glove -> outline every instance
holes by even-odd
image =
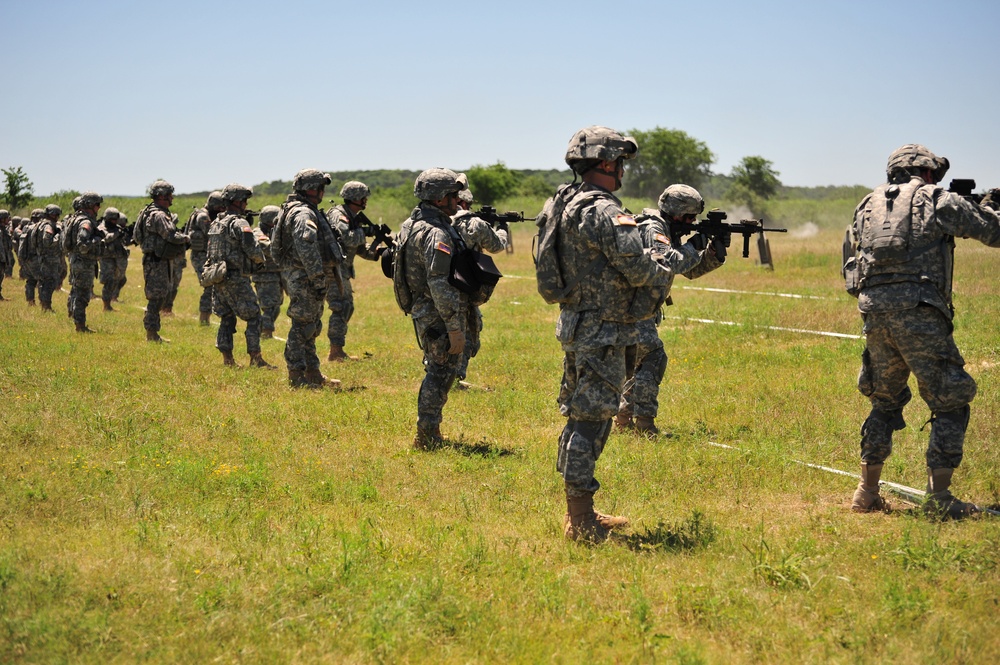
[[[725,231],[715,236],[715,238],[718,241],[726,248],[730,247],[732,238],[732,233],[729,231]]]
[[[729,244],[729,241],[724,241],[722,237],[715,237],[712,242],[712,249],[717,259],[720,263],[724,263],[727,256],[727,248]],[[728,232],[726,235],[729,236]]]
[[[448,334],[450,347],[448,353],[451,355],[457,355],[463,353],[466,341],[464,333],[460,330],[456,330],[454,331],[449,331]]]
[[[707,247],[708,239],[704,234],[699,233],[692,236],[686,243],[699,252],[703,251]]]

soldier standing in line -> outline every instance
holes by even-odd
[[[173,283],[172,268],[172,259],[185,252],[189,238],[176,228],[176,215],[171,214],[169,209],[173,202],[174,187],[166,181],[158,180],[150,185],[148,193],[152,200],[140,213],[134,228],[134,240],[140,247],[143,253],[144,295],[148,299],[143,322],[147,341],[160,343],[167,341],[159,335],[160,325],[160,311]]]
[[[564,478],[567,507],[563,532],[568,539],[602,542],[611,529],[629,524],[626,518],[605,515],[594,510],[594,493],[601,487],[594,474],[596,463],[605,447],[618,406],[625,374],[625,347],[635,343],[636,333],[630,306],[639,287],[666,287],[674,274],[643,249],[641,236],[634,218],[625,211],[613,192],[620,189],[625,160],[634,157],[639,149],[635,140],[607,127],[593,126],[578,131],[570,140],[564,160],[583,182],[564,185],[547,201],[536,222],[540,230],[537,270],[538,289],[549,301],[561,303],[556,335],[564,350],[564,371],[558,402],[567,422],[558,440],[557,468]],[[554,283],[561,292],[556,298],[548,290]]]
[[[207,252],[208,232],[213,221],[227,208],[221,192],[213,191],[208,195],[205,207],[194,210],[188,220],[185,229],[190,238],[191,246],[191,262],[200,282],[205,263]],[[203,287],[199,302],[199,320],[201,326],[209,326],[212,309],[213,286]]]
[[[65,273],[61,234],[57,222],[62,210],[55,212],[59,208],[54,206],[48,215],[45,210],[37,209],[32,212],[32,219],[37,221],[31,234],[31,243],[36,257],[32,265],[32,271],[38,282],[39,299],[43,311],[52,312],[52,297]]]
[[[358,181],[346,182],[339,193],[344,203],[334,206],[327,214],[329,220],[338,237],[344,258],[340,271],[339,279],[333,279],[328,283],[327,300],[330,310],[328,333],[330,343],[329,362],[340,362],[357,359],[345,353],[344,348],[349,321],[354,313],[354,303],[352,282],[356,275],[354,265],[355,256],[374,261],[380,257],[381,251],[369,253],[366,246],[364,230],[360,225],[359,215],[367,206],[370,191],[367,185]]]
[[[467,248],[482,252],[496,253],[506,249],[510,233],[507,223],[502,220],[495,230],[490,223],[476,216],[471,210],[475,198],[468,188],[468,178],[463,172],[458,178],[466,188],[459,192],[459,210],[452,218],[452,224],[459,233]],[[479,306],[470,303],[469,318],[466,329],[467,334],[465,348],[456,375],[456,386],[460,389],[469,388],[465,381],[470,359],[477,355],[481,345],[481,333],[483,326],[482,314]]]
[[[958,519],[977,513],[980,509],[953,496],[950,490],[953,474],[962,461],[965,435],[970,417],[970,404],[978,391],[976,381],[964,368],[965,362],[953,338],[952,272],[956,237],[973,238],[991,247],[1000,247],[1000,217],[993,211],[937,186],[949,168],[949,162],[918,144],[907,144],[894,151],[887,160],[887,181],[863,199],[857,207],[851,231],[858,252],[844,265],[847,292],[857,297],[866,341],[858,383],[859,391],[869,399],[873,408],[861,428],[861,480],[851,500],[854,512],[874,512],[887,507],[879,492],[879,481],[884,461],[891,453],[893,432],[905,427],[902,410],[912,397],[908,384],[909,374],[915,375],[921,396],[931,410],[931,428],[926,456],[928,484],[925,511],[936,516]]]
[[[0,301],[6,300],[2,294],[2,285],[5,277],[11,277],[13,273],[14,256],[13,243],[9,226],[10,222],[10,216],[9,211],[0,209]]]
[[[283,300],[283,287],[281,281],[281,270],[271,255],[270,236],[280,211],[278,206],[271,205],[263,207],[259,216],[259,227],[254,229],[254,233],[263,252],[265,262],[254,269],[252,279],[260,306],[262,318],[261,329],[261,338],[270,339],[274,336],[275,325]]]
[[[27,218],[20,218],[20,223],[18,228],[16,252],[19,265],[19,277],[25,281],[25,297],[28,305],[33,307],[36,303],[36,291],[40,291],[38,278],[36,273],[39,261],[35,247],[35,237],[34,233],[40,220],[41,210],[37,209]]]
[[[338,274],[343,257],[340,246],[325,214],[317,207],[323,200],[325,188],[331,181],[330,176],[315,169],[303,169],[296,174],[293,182],[294,194],[288,196],[283,204],[271,236],[271,254],[282,270],[282,276],[290,298],[287,314],[291,321],[284,356],[288,369],[290,385],[294,388],[339,388],[340,382],[321,374],[315,341],[322,331],[323,303],[331,275]]]
[[[85,192],[80,197],[80,208],[78,213],[68,220],[63,231],[65,238],[63,249],[69,254],[70,268],[70,281],[73,294],[73,316],[76,332],[83,333],[94,332],[86,324],[86,310],[93,296],[93,286],[98,268],[98,262],[104,251],[104,237],[98,226],[97,217],[103,198],[95,192]]]
[[[237,366],[233,353],[237,316],[247,322],[245,337],[251,367],[277,369],[263,359],[260,347],[261,314],[256,295],[251,285],[249,276],[255,265],[263,264],[264,256],[252,229],[245,217],[248,199],[253,196],[252,189],[235,183],[225,186],[221,196],[226,203],[226,212],[213,221],[209,231],[206,265],[222,262],[227,266],[224,280],[214,285],[213,310],[221,318],[216,347],[221,351],[225,366]]]
[[[663,317],[662,306],[672,304],[670,293],[671,282],[664,286],[640,288],[631,310],[638,320],[636,324],[637,342],[626,347],[626,381],[615,422],[617,428],[654,436],[660,433],[654,421],[658,413],[659,388],[669,361],[657,328]],[[644,209],[637,219],[644,246],[654,254],[663,256],[674,275],[682,274],[689,279],[695,279],[723,265],[729,238],[723,237],[711,241],[702,234],[696,234],[683,243],[671,231],[671,222],[693,222],[704,209],[704,200],[696,189],[681,183],[666,188],[659,198],[658,209]]]
[[[419,450],[433,449],[444,442],[440,427],[443,411],[464,351],[469,314],[469,297],[450,284],[451,258],[459,248],[459,236],[450,219],[459,210],[459,192],[465,188],[456,172],[442,168],[431,168],[422,172],[415,180],[414,195],[421,201],[402,226],[397,243],[397,267],[402,254],[405,285],[411,296],[411,309],[418,345],[422,349],[425,374],[418,395],[418,418],[413,448]]]
[[[104,311],[114,311],[111,302],[118,300],[119,294],[127,281],[127,265],[130,251],[127,247],[130,241],[125,224],[119,211],[113,207],[107,207],[105,211],[98,229],[105,237],[105,252],[100,261],[99,277],[102,285],[101,297]]]

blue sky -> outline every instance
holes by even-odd
[[[39,195],[69,189],[138,196],[156,178],[167,178],[182,192],[290,178],[302,167],[338,170],[443,166],[459,169],[501,160],[513,168],[562,168],[565,145],[576,128],[597,123],[621,129],[665,127],[684,131],[707,144],[718,158],[712,170],[726,174],[745,155],[760,155],[772,161],[785,185],[879,184],[888,154],[902,143],[919,142],[953,162],[948,177],[974,177],[980,187],[1000,186],[1000,37],[1000,3],[988,1],[832,2],[591,2],[488,2],[257,2],[0,0],[0,166],[24,166]]]

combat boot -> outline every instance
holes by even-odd
[[[933,517],[958,520],[977,514],[981,511],[975,504],[964,502],[954,497],[949,488],[952,480],[954,469],[946,468],[938,468],[936,469],[928,469],[928,479],[927,494],[924,509],[925,513]]]
[[[270,364],[262,358],[262,352],[256,352],[254,353],[250,353],[250,367],[263,368],[265,369],[276,370],[276,366]]]
[[[146,330],[146,341],[151,342],[160,343],[164,343],[169,342],[169,340],[160,336],[157,331],[150,330]]]
[[[36,305],[36,301],[32,299],[26,301],[28,306],[34,306]]]
[[[210,320],[211,312],[199,312],[199,322],[201,326],[206,326],[210,325]]]
[[[274,330],[270,329],[265,329],[261,331],[260,336],[261,339],[272,339]]]
[[[338,380],[332,379],[322,374],[318,367],[316,368],[307,368],[304,375],[307,382],[314,387],[319,388],[327,387],[338,391],[342,383]]]
[[[346,360],[357,360],[357,357],[351,356],[344,351],[342,346],[336,346],[332,345],[327,360],[330,362],[342,362]]]
[[[160,311],[160,315],[166,317],[172,317],[175,315],[172,311],[172,307],[168,307],[166,308],[162,308]]]
[[[887,503],[879,494],[879,480],[884,464],[869,464],[861,463],[861,479],[853,496],[851,510],[860,513],[867,513],[881,511],[886,511],[890,508]]]
[[[594,544],[602,543],[608,538],[610,531],[599,521],[593,507],[593,494],[589,493],[582,496],[571,496],[567,494],[567,511],[569,519],[564,525],[564,536],[569,540],[586,542]]]
[[[659,434],[659,430],[656,426],[653,417],[643,416],[636,416],[634,426],[636,432],[653,438]]]
[[[289,383],[292,388],[299,388],[303,387],[314,388],[305,378],[305,372],[302,370],[293,370],[289,369]]]
[[[624,410],[617,413],[614,418],[614,424],[617,431],[626,431],[634,429],[635,423],[634,425],[632,413]]]
[[[111,305],[111,301],[107,300],[103,300],[103,311],[110,312],[111,312],[115,311]]]
[[[219,349],[223,357],[224,366],[231,367],[239,367],[235,359],[231,350],[223,350]]]
[[[54,311],[50,304],[47,304],[43,302],[41,305],[41,310],[44,312],[52,312]],[[68,316],[70,317],[68,318],[72,318],[72,314],[71,310]],[[33,305],[34,303],[35,302],[30,303]]]
[[[444,441],[440,431],[440,425],[429,426],[421,425],[418,421],[416,434],[412,446],[414,450],[422,450],[420,451],[432,450],[440,446]]]
[[[81,323],[77,322],[75,328],[76,332],[81,333],[92,333],[95,332],[91,329],[89,329],[85,323]]]

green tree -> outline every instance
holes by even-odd
[[[728,199],[745,204],[755,216],[767,216],[769,212],[767,201],[776,194],[781,186],[778,176],[781,174],[773,169],[773,163],[760,156],[746,156],[732,169],[730,176],[734,181],[728,193]]]
[[[639,153],[635,158],[625,161],[626,177],[624,181],[624,193],[632,196],[657,197],[667,185],[679,183],[687,184],[697,188],[711,177],[710,165],[715,161],[715,156],[705,143],[690,136],[685,131],[656,127],[648,131],[634,129],[629,132],[639,143]]]
[[[502,161],[489,166],[474,165],[466,172],[471,190],[477,201],[486,205],[492,205],[496,202],[509,196],[517,190],[520,179],[517,173],[507,168]]]
[[[22,167],[18,166],[2,170],[5,180],[5,186],[3,195],[3,199],[12,210],[25,207],[30,203],[34,196],[33,189],[33,184],[28,178]]]

